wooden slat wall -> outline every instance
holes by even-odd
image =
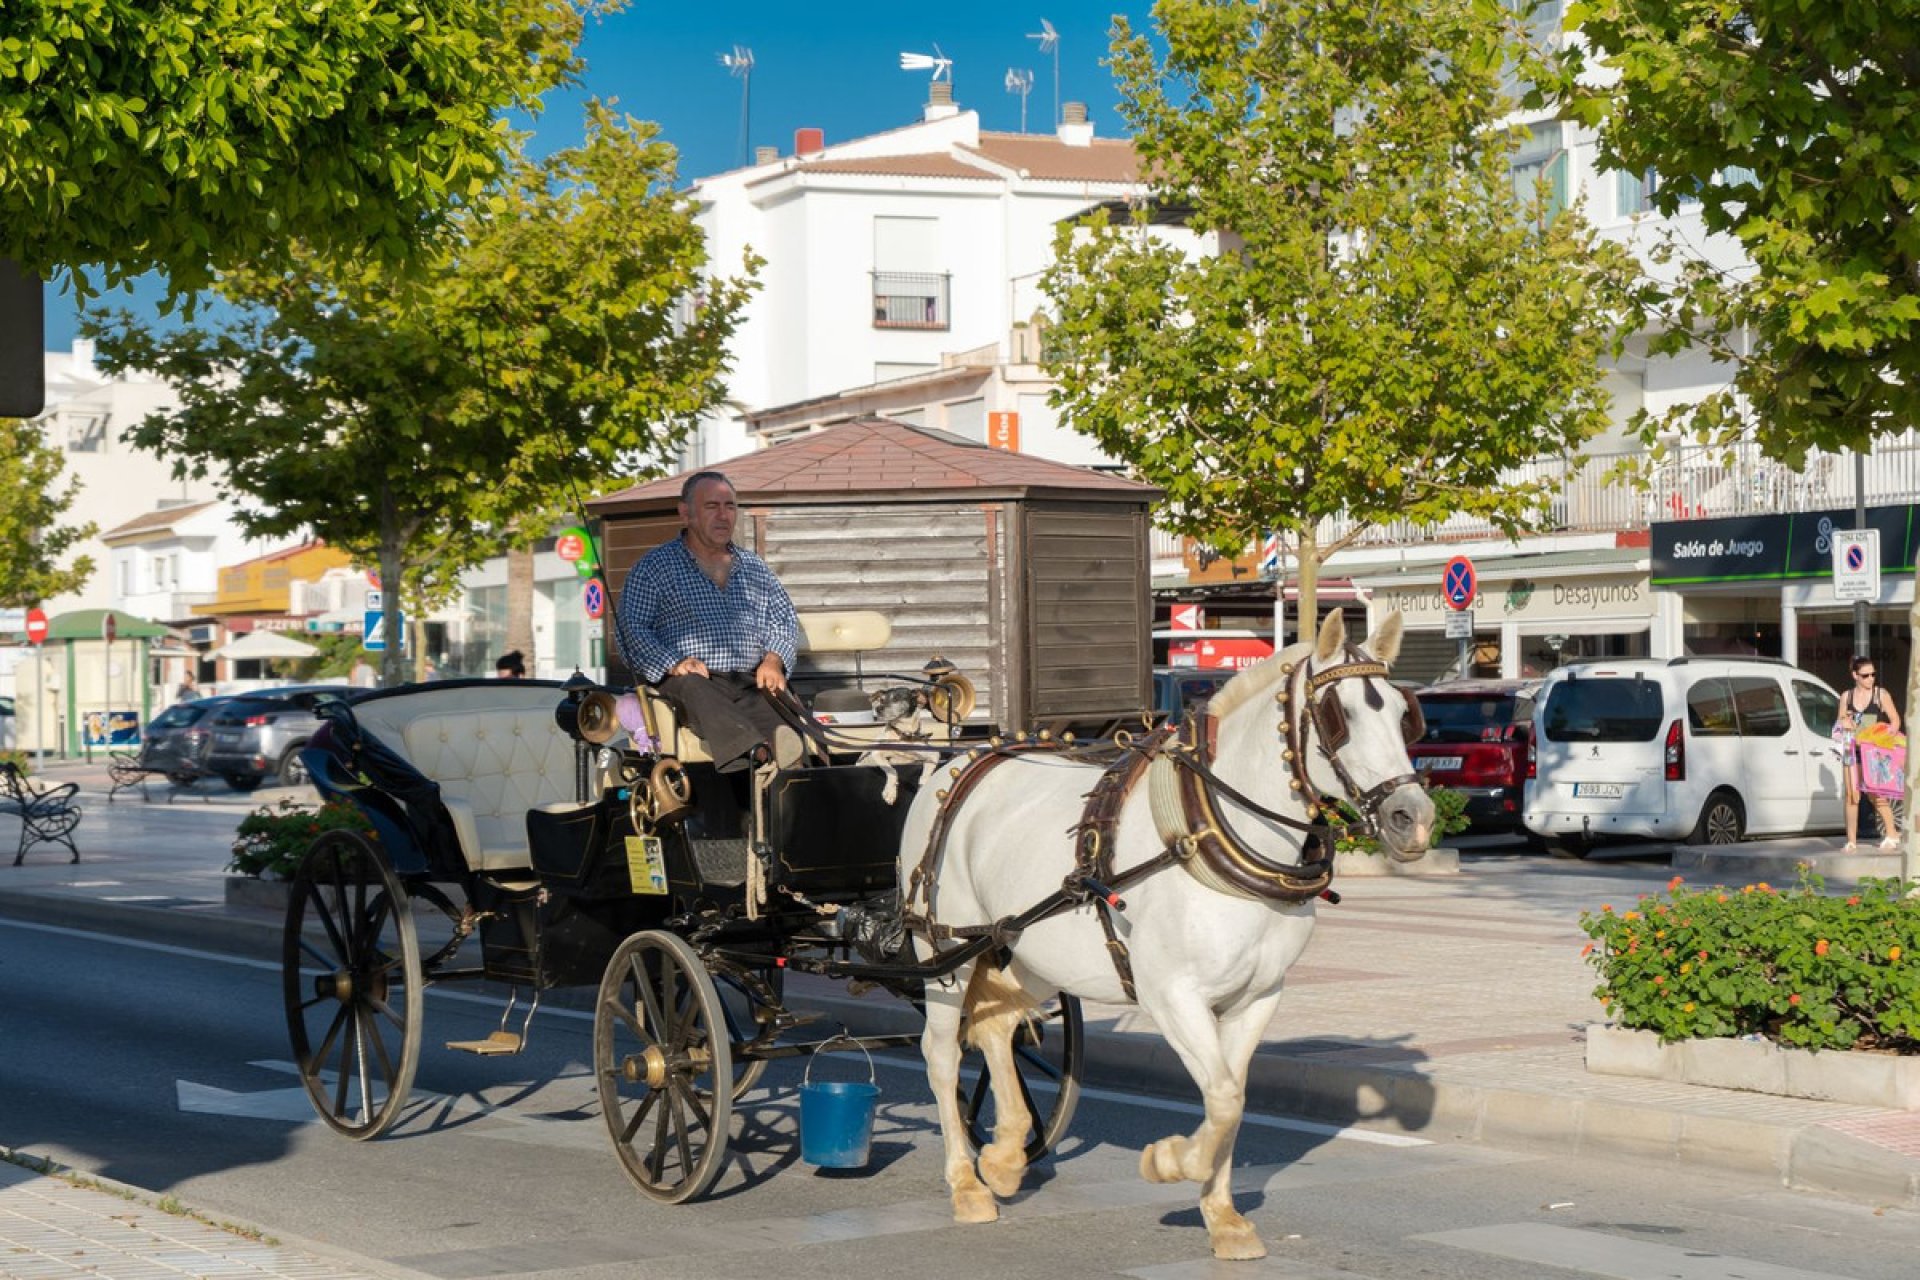
[[[1056,503],[1030,504],[1024,509],[1026,709],[1034,721],[1140,715],[1150,706],[1151,612],[1146,519],[1142,509]]]
[[[634,676],[625,666],[620,647],[614,611],[621,596],[628,573],[647,552],[678,534],[681,524],[676,510],[669,508],[661,514],[641,517],[617,517],[603,521],[601,537],[605,576],[612,605],[606,619],[608,679],[616,688],[634,684]]]

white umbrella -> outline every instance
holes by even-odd
[[[210,657],[234,660],[263,659],[297,659],[317,656],[320,651],[313,646],[280,633],[268,631],[253,631],[212,651]]]

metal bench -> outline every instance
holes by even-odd
[[[36,787],[12,762],[0,762],[0,795],[5,797],[3,808],[19,815],[22,824],[19,845],[13,865],[21,865],[26,851],[36,844],[64,844],[72,854],[70,861],[76,863],[81,860],[71,835],[83,813],[74,800],[79,788],[75,782],[43,788]]]
[[[110,804],[121,790],[140,788],[143,800],[150,803],[151,797],[146,784],[157,775],[167,783],[166,801],[170,804],[176,795],[185,790],[197,795],[206,803],[211,803],[208,794],[198,789],[198,783],[214,775],[177,761],[168,762],[163,766],[146,763],[144,746],[140,752],[112,752],[109,758]]]

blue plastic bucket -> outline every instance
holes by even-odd
[[[812,1082],[810,1076],[813,1059],[833,1040],[828,1040],[811,1056],[801,1089],[801,1152],[803,1161],[824,1168],[848,1169],[865,1167],[869,1157],[879,1089],[873,1081],[873,1066],[868,1055],[869,1080],[865,1082]]]

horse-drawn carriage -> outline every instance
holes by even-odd
[[[400,1119],[420,1058],[425,986],[467,977],[510,988],[498,1030],[449,1047],[490,1055],[518,1051],[542,990],[595,986],[592,1066],[604,1120],[623,1170],[646,1196],[673,1204],[703,1194],[722,1169],[733,1105],[775,1058],[805,1056],[834,1041],[793,1038],[807,1016],[786,1006],[785,975],[804,972],[881,988],[926,1007],[925,1034],[858,1038],[861,1048],[921,1043],[939,1109],[957,1218],[983,1221],[1066,1129],[1079,1096],[1082,1030],[1078,993],[1140,1003],[1163,1028],[1203,1089],[1208,1116],[1198,1133],[1149,1147],[1142,1174],[1204,1182],[1202,1205],[1219,1256],[1256,1256],[1258,1240],[1232,1210],[1226,1179],[1248,1059],[1310,926],[1330,863],[1322,796],[1349,803],[1397,858],[1424,850],[1431,816],[1401,741],[1418,706],[1385,680],[1385,667],[1330,628],[1223,690],[1220,715],[1192,714],[1180,730],[1089,745],[1041,738],[956,742],[971,687],[949,667],[873,681],[874,724],[813,737],[808,761],[723,774],[663,697],[644,687],[623,698],[585,683],[470,681],[406,688],[333,707],[305,757],[321,793],[356,803],[374,830],[321,835],[295,874],[284,937],[284,994],[296,1065],[321,1118],[348,1137],[374,1138]],[[871,644],[871,619],[805,619],[810,646]],[[969,1089],[961,1086],[961,1024],[983,1059]],[[1399,640],[1397,618],[1379,639],[1388,661]],[[477,933],[478,965],[461,961]],[[515,1026],[518,991],[532,1000]]]

